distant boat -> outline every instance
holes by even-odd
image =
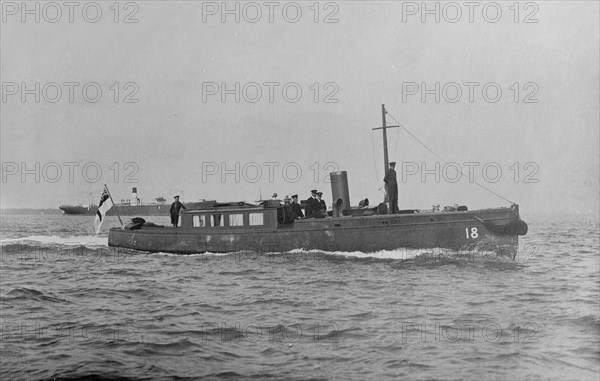
[[[144,203],[138,198],[137,189],[135,186],[132,190],[132,194],[130,199],[123,199],[109,210],[107,215],[118,215],[131,216],[169,216],[170,205],[164,197],[156,197],[153,202],[148,203]],[[86,205],[62,205],[58,207],[64,214],[75,215],[96,215],[97,205],[90,203]],[[202,203],[198,201],[196,202],[183,203],[188,208],[195,208]]]
[[[290,216],[291,208],[279,200],[269,200],[254,204],[239,202],[220,203],[215,201],[208,201],[181,213],[181,227],[161,227],[138,218],[123,228],[109,229],[108,246],[155,252],[190,253],[252,251],[260,253],[285,252],[295,249],[346,252],[372,252],[405,248],[411,251],[432,248],[445,248],[458,251],[472,250],[491,251],[514,259],[517,253],[519,235],[525,235],[528,229],[527,224],[519,218],[519,205],[513,204],[509,207],[469,210],[465,207],[448,207],[441,211],[437,207],[430,210],[403,210],[396,214],[389,214],[390,208],[386,202],[373,207],[363,201],[357,206],[351,206],[346,171],[331,173],[332,209],[325,218],[312,218],[296,219]],[[384,162],[387,169],[386,111],[382,104],[384,143]]]

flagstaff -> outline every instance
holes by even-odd
[[[108,194],[115,209],[115,211],[116,213],[122,228],[124,228],[124,224],[122,222],[121,218],[119,214],[118,209],[107,186],[108,185],[104,184],[105,188],[106,189]]]

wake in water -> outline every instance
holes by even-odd
[[[100,234],[98,235],[77,236],[63,237],[54,235],[48,236],[36,235],[20,238],[6,239],[0,240],[0,244],[21,243],[35,242],[48,245],[53,244],[57,245],[76,246],[108,246],[108,234]]]
[[[495,251],[471,250],[455,251],[450,249],[440,248],[421,249],[417,250],[400,248],[396,250],[383,250],[371,253],[330,251],[296,249],[285,252],[277,252],[259,253],[252,251],[241,251],[226,253],[217,253],[209,252],[184,255],[190,257],[196,257],[223,263],[230,262],[258,261],[262,259],[271,262],[283,262],[287,261],[296,262],[304,261],[308,263],[325,261],[332,262],[403,262],[418,265],[422,264],[447,263],[455,261],[464,262],[490,262],[515,263],[512,259],[505,256],[499,256]],[[160,252],[149,255],[168,257],[181,257],[181,254]]]
[[[296,260],[342,260],[385,261],[406,261],[418,263],[427,263],[444,262],[456,260],[461,261],[489,260],[498,261],[511,261],[511,260],[492,251],[475,248],[468,250],[455,250],[437,247],[424,249],[406,248],[401,248],[394,250],[382,250],[374,252],[348,252],[294,249],[284,252],[273,252],[261,253],[253,251],[240,251],[223,253],[208,252],[184,255],[190,257],[199,256],[207,259],[212,258],[224,261],[230,259],[236,260],[253,259],[261,257],[277,260],[291,259]],[[3,262],[27,254],[36,260],[52,254],[55,259],[68,251],[70,257],[92,255],[96,261],[101,256],[109,256],[138,255],[142,254],[147,255],[180,257],[183,255],[164,252],[152,253],[120,248],[109,247],[107,234],[62,237],[54,235],[49,236],[35,235],[19,238],[5,239],[0,242]]]

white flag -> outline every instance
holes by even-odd
[[[96,234],[99,234],[101,227],[103,221],[107,213],[113,205],[112,201],[105,186],[101,196],[94,223],[95,231]]]

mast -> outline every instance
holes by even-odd
[[[389,163],[388,153],[387,138],[386,116],[385,104],[382,104],[382,116],[383,136],[384,158],[384,170],[387,170]]]
[[[384,160],[384,174],[387,170],[389,165],[387,139],[387,129],[390,128],[397,128],[401,127],[397,125],[393,126],[387,126],[386,123],[386,114],[387,112],[383,103],[382,106],[382,127],[374,128],[371,130],[377,130],[382,129],[383,131],[383,138]]]

